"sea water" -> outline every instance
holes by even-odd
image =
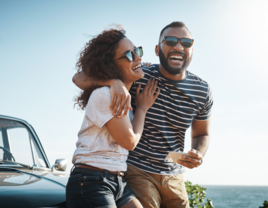
[[[212,202],[215,208],[258,208],[263,205],[264,200],[268,201],[268,186],[219,186],[205,185],[201,185],[201,186],[206,188],[206,197],[212,200]]]

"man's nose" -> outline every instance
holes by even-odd
[[[184,48],[181,44],[181,43],[179,40],[177,43],[173,48],[179,51],[183,50]]]

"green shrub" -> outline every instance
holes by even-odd
[[[263,204],[264,205],[258,208],[268,208],[268,202],[265,200]]]
[[[206,196],[206,191],[205,193],[206,188],[200,186],[196,184],[197,185],[193,185],[190,181],[186,181],[185,183],[187,194],[188,192],[189,203],[190,207],[193,208],[197,207],[198,208],[214,208],[214,207],[211,200],[208,197],[205,204],[204,199]]]

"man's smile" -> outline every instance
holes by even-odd
[[[185,60],[185,54],[184,54],[181,52],[172,52],[168,54],[168,57],[170,64],[179,65],[183,66],[182,65],[184,64]]]

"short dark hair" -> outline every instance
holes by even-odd
[[[160,33],[159,39],[160,39],[164,31],[168,28],[172,27],[176,27],[183,28],[183,27],[187,29],[190,34],[190,31],[189,30],[184,23],[179,21],[174,21],[176,22],[173,22],[169,24],[162,29]]]

